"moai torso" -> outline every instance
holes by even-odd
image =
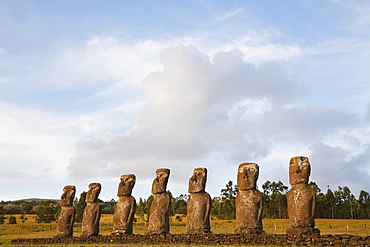
[[[136,200],[131,194],[136,181],[136,178],[134,174],[126,174],[121,176],[121,180],[118,187],[118,193],[119,199],[117,203],[116,203],[113,220],[113,224],[114,234],[120,235],[121,234],[132,234],[132,230],[134,216],[136,209]]]
[[[150,207],[148,230],[147,234],[168,234],[170,229],[169,224],[169,217],[168,213],[171,199],[169,194],[165,192],[170,173],[170,169],[162,169],[157,169],[156,173],[157,177],[153,180],[152,189],[152,193],[154,197]]]
[[[61,197],[60,206],[61,206],[61,210],[58,217],[57,229],[57,233],[56,237],[72,237],[73,235],[73,227],[75,216],[75,210],[73,206],[73,201],[75,196],[75,192],[76,190],[75,186],[70,185],[63,187],[63,193]]]
[[[207,176],[207,168],[195,168],[192,176],[189,180],[189,187],[188,192],[190,193],[189,198],[187,204],[187,224],[188,234],[193,234],[210,233],[210,218],[211,202],[211,198],[209,194],[205,191],[205,187]]]
[[[244,163],[239,165],[237,179],[237,187],[239,191],[236,197],[236,226],[235,233],[244,234],[258,234],[262,233],[262,212],[263,208],[262,201],[262,194],[256,188],[256,184],[259,174],[259,168],[257,164],[253,163]]]
[[[235,233],[259,233],[259,230],[254,231],[250,229],[263,229],[262,222],[262,195],[260,191],[256,190],[248,190],[246,191],[239,191],[236,197],[236,229]]]
[[[97,202],[101,189],[101,184],[99,183],[91,183],[89,186],[89,191],[87,192],[85,202],[86,202],[86,206],[84,210],[82,222],[82,236],[95,236],[99,235],[99,225],[101,214],[101,207],[99,203]]]
[[[319,229],[314,229],[315,224],[314,219],[314,215],[316,200],[315,201],[316,196],[314,188],[308,185],[311,168],[309,161],[307,157],[298,156],[291,158],[289,168],[289,175],[290,183],[292,187],[287,195],[288,211],[288,215],[290,220],[291,228],[287,229],[287,234],[317,233],[319,233]]]
[[[312,227],[312,229],[315,225],[314,219],[315,201],[315,190],[310,186],[306,184],[296,185],[291,187],[293,188],[288,192],[287,196],[288,204],[288,211],[291,227]]]

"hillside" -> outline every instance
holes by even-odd
[[[27,202],[33,202],[33,201],[37,202],[48,201],[52,201],[56,203],[59,203],[60,201],[60,199],[53,199],[37,198],[29,198],[27,199],[21,199],[13,201],[14,202],[24,201]]]

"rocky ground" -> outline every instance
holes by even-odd
[[[294,246],[365,246],[370,246],[370,237],[363,237],[344,234],[345,235],[321,235],[317,234],[309,235],[298,235],[300,236],[283,234],[277,235],[257,235],[235,234],[204,234],[200,235],[180,234],[154,235],[143,235],[131,234],[133,235],[109,236],[83,237],[55,238],[21,239],[15,239],[10,243],[13,245],[30,245],[61,244],[139,244],[156,244],[207,245],[253,245]]]

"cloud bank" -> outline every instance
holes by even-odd
[[[342,181],[349,181],[355,177],[360,180],[368,178],[367,166],[357,169],[352,169],[352,173],[344,172],[344,168],[355,162],[370,163],[366,148],[354,155],[353,147],[336,147],[334,143],[335,138],[340,139],[343,144],[356,142],[362,147],[364,141],[352,131],[355,128],[363,130],[363,119],[354,114],[326,107],[315,107],[303,103],[310,93],[309,87],[301,84],[288,76],[289,65],[283,60],[264,62],[257,65],[247,62],[243,54],[238,50],[216,52],[211,58],[193,46],[180,45],[164,50],[161,54],[162,69],[149,74],[142,82],[141,89],[148,103],[134,118],[131,128],[127,131],[119,134],[105,133],[88,140],[81,140],[77,146],[77,155],[71,158],[68,168],[71,177],[77,180],[118,177],[117,174],[134,173],[142,180],[151,180],[156,168],[167,167],[172,168],[171,177],[176,182],[185,185],[193,167],[201,166],[219,170],[227,170],[227,176],[233,176],[238,163],[249,161],[259,163],[261,167],[261,179],[286,180],[286,167],[290,157],[300,155],[310,156],[312,160],[314,178],[321,184]],[[228,180],[218,182],[218,189]],[[337,167],[338,172],[332,175],[333,167]],[[330,174],[329,180],[325,174]]]

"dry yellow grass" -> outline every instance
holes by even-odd
[[[337,219],[315,219],[316,228],[320,229],[322,235],[327,234],[347,234],[363,236],[370,236],[370,220],[359,220]],[[269,234],[284,234],[286,229],[290,227],[288,219],[264,219],[263,222],[264,226],[264,230]],[[276,224],[276,229],[274,228]]]
[[[10,244],[11,239],[24,238],[42,238],[53,237],[56,232],[56,223],[35,223],[35,215],[27,215],[28,220],[23,224],[20,218],[20,215],[14,215],[17,219],[18,224],[12,225],[7,224],[8,220],[6,219],[4,224],[0,226],[0,243],[5,244]],[[321,234],[347,234],[363,236],[370,236],[370,220],[358,220],[328,219],[316,219],[316,227],[321,230]],[[264,219],[263,221],[264,229],[267,234],[284,234],[287,228],[289,228],[289,219]],[[234,233],[235,224],[235,220],[211,220],[211,227],[214,234]],[[113,215],[102,215],[100,230],[102,235],[109,235],[112,231],[112,221]],[[171,234],[179,234],[186,233],[186,219],[180,222],[175,220],[171,220]],[[134,224],[134,234],[144,234],[147,230],[147,226],[142,222]],[[79,236],[81,233],[81,223],[75,223],[74,230],[74,236]]]

